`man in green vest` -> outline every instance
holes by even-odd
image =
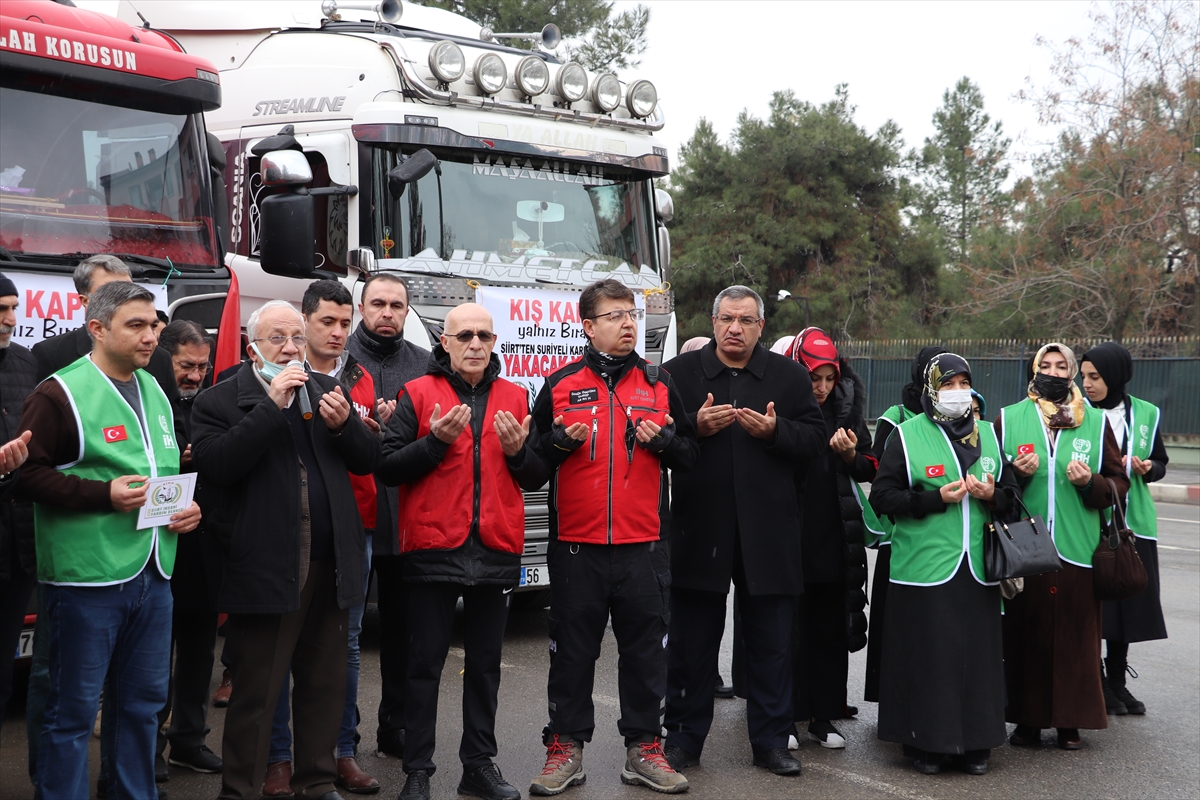
[[[154,295],[134,282],[115,281],[96,289],[87,308],[87,327],[94,344],[92,352],[53,374],[30,395],[23,411],[22,428],[32,431],[30,457],[22,471],[20,487],[34,502],[38,579],[46,586],[46,621],[49,634],[51,689],[40,741],[38,771],[39,796],[47,799],[88,797],[88,743],[105,676],[111,671],[106,704],[119,723],[106,729],[111,765],[110,786],[123,797],[155,797],[154,768],[157,716],[167,695],[172,602],[169,581],[174,564],[176,537],[197,527],[201,512],[194,502],[164,526],[138,527],[138,510],[146,503],[146,480],[179,474],[179,453],[170,403],[156,381],[144,370],[156,348]]]

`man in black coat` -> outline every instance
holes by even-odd
[[[796,596],[802,593],[801,520],[794,477],[796,470],[827,449],[824,423],[805,370],[789,358],[767,351],[758,341],[764,324],[762,299],[746,286],[731,286],[718,294],[713,307],[714,340],[700,350],[682,355],[665,364],[697,428],[701,458],[690,472],[673,476],[671,540],[672,578],[668,689],[665,723],[668,733],[667,758],[676,769],[697,765],[713,716],[713,686],[717,677],[717,660],[726,614],[726,598],[732,579],[740,606],[747,657],[747,719],[754,764],[781,775],[798,775],[801,765],[787,750],[788,736],[793,733],[791,644]]]
[[[365,534],[348,473],[371,474],[380,455],[380,441],[357,416],[339,383],[328,376],[307,373],[302,366],[306,341],[303,316],[285,301],[270,301],[252,314],[247,325],[251,359],[234,376],[200,393],[192,411],[193,458],[202,481],[222,489],[222,500],[207,513],[209,532],[228,548],[218,606],[229,614],[227,644],[234,684],[224,728],[222,798],[258,798],[266,772],[271,721],[290,662],[294,678],[295,766],[291,786],[296,795],[308,798],[337,798],[335,752],[345,701],[348,608],[364,601]]]

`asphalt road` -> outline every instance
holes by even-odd
[[[849,743],[844,751],[825,750],[810,742],[797,751],[805,769],[799,778],[779,778],[751,766],[745,726],[745,706],[742,700],[716,700],[716,715],[701,767],[687,770],[692,796],[730,798],[794,797],[865,798],[1074,797],[1195,798],[1200,781],[1200,574],[1200,506],[1160,504],[1160,558],[1163,604],[1171,639],[1131,646],[1130,661],[1140,675],[1130,688],[1149,708],[1146,716],[1109,717],[1110,729],[1084,732],[1085,749],[1070,753],[1048,746],[1036,751],[1003,746],[993,752],[989,774],[977,778],[951,772],[935,776],[919,775],[900,754],[899,747],[875,739],[877,706],[860,702],[858,719],[836,723]],[[546,717],[545,692],[547,661],[545,611],[513,613],[506,636],[498,720],[499,764],[506,777],[524,793],[544,760],[539,734]],[[616,641],[607,633],[594,691],[599,725],[595,739],[584,751],[588,782],[563,795],[573,799],[653,797],[648,789],[623,786],[618,779],[625,752],[617,734]],[[373,756],[378,688],[378,619],[369,612],[366,620],[360,702],[363,712],[361,765],[382,781],[382,797],[395,797],[405,780],[398,759]],[[453,798],[461,770],[457,762],[463,656],[459,639],[447,660],[440,700],[442,714],[436,757],[442,768],[432,779],[433,797]],[[0,737],[0,795],[7,800],[26,800],[34,795],[25,773],[25,720],[21,708],[11,709]],[[174,768],[166,788],[172,800],[212,799],[219,789],[219,778]],[[851,655],[850,698],[861,698],[865,651]],[[219,752],[225,710],[211,711],[209,745]],[[729,678],[731,653],[727,634],[721,666],[723,676]],[[97,771],[98,740],[91,740],[92,785]]]

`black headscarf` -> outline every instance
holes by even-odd
[[[966,360],[955,354],[943,352],[932,357],[926,369],[924,384],[925,389],[921,398],[922,410],[930,420],[943,429],[950,441],[964,472],[979,459],[981,448],[978,427],[973,413],[968,406],[965,416],[949,418],[937,411],[933,404],[939,390],[948,379],[961,374],[971,379],[970,367]]]
[[[1133,373],[1133,364],[1130,352],[1117,342],[1107,342],[1093,347],[1084,353],[1080,360],[1082,362],[1091,362],[1107,386],[1107,396],[1103,399],[1092,404],[1103,409],[1114,408],[1126,399],[1125,388]]]
[[[924,410],[921,400],[924,391],[926,369],[931,359],[936,355],[947,352],[942,346],[928,346],[921,349],[913,362],[911,370],[911,382],[902,388],[902,404],[913,414],[922,414]]]

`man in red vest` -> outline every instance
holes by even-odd
[[[548,472],[542,461],[526,444],[531,424],[527,391],[500,377],[500,361],[492,352],[496,338],[490,313],[471,302],[449,311],[439,345],[433,349],[428,374],[404,385],[388,425],[383,458],[375,473],[388,485],[401,484],[399,544],[408,596],[408,629],[422,633],[411,639],[405,691],[404,800],[430,797],[440,677],[449,648],[457,599],[463,597],[465,667],[463,693],[463,731],[459,752],[464,771],[457,792],[496,800],[519,799],[519,791],[505,781],[493,760],[497,753],[495,726],[502,640],[508,612],[509,594],[518,581],[524,538],[524,508],[521,489],[537,489],[545,483]]]

